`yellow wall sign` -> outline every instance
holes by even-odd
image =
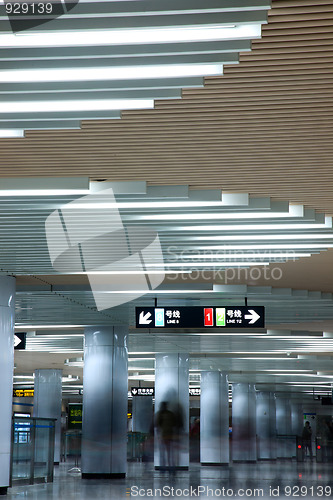
[[[34,395],[34,389],[14,389],[13,392],[13,397],[33,397]]]
[[[69,403],[68,408],[68,429],[82,429],[82,404],[80,403]]]

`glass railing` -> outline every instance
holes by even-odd
[[[12,436],[11,485],[24,484],[31,484],[43,482],[53,482],[54,452],[55,424],[55,419],[28,417],[13,417]]]

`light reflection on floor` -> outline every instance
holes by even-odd
[[[207,498],[239,498],[243,497],[268,498],[286,497],[299,498],[333,498],[333,463],[327,463],[322,464],[314,462],[297,463],[293,460],[272,462],[259,462],[255,464],[232,464],[228,466],[207,467],[192,463],[189,471],[179,471],[174,475],[164,472],[154,470],[152,464],[129,463],[127,477],[123,479],[107,480],[86,479],[82,480],[80,474],[67,472],[74,466],[69,462],[60,464],[55,470],[54,482],[49,484],[42,484],[30,486],[16,486],[8,489],[8,495],[3,499],[48,500],[100,500],[104,499],[113,500],[132,498],[180,498],[199,497],[203,500]]]

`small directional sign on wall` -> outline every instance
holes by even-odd
[[[26,347],[26,334],[25,332],[23,333],[15,333],[14,336],[14,349],[17,350],[24,350]]]
[[[191,307],[179,307],[169,306],[156,308],[152,307],[142,308],[136,306],[136,328],[221,328],[265,328],[265,308],[262,306],[233,306]]]

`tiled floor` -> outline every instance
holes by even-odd
[[[250,497],[268,498],[281,497],[304,498],[333,498],[333,464],[329,463],[321,464],[313,462],[298,463],[288,460],[273,462],[259,462],[255,464],[233,464],[229,466],[215,467],[207,467],[192,463],[189,471],[179,471],[174,477],[165,472],[153,470],[152,464],[129,463],[126,479],[104,480],[87,479],[82,480],[80,474],[68,472],[73,465],[69,463],[61,463],[55,470],[54,483],[29,486],[18,486],[8,489],[7,499],[42,500],[90,500],[138,498],[150,498],[154,497],[175,498],[199,497],[203,499],[207,498]]]

